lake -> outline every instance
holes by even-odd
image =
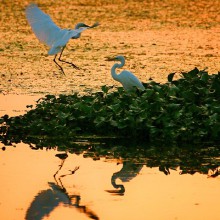
[[[218,176],[219,170],[219,150],[211,146],[207,148],[190,151],[171,147],[166,148],[158,146],[141,148],[139,144],[131,147],[116,141],[111,142],[107,141],[85,139],[68,143],[68,148],[63,148],[62,144],[55,146],[53,144],[42,147],[42,143],[13,143],[10,147],[1,142],[0,160],[1,192],[0,205],[1,218],[5,220],[22,219],[51,219],[55,220],[64,219],[102,219],[106,220],[117,219],[195,219],[210,219],[217,220],[220,216],[218,210],[220,202],[218,202],[220,177]],[[7,112],[11,115],[25,114],[26,104],[33,104],[38,97],[34,96],[22,96],[0,96],[1,109],[1,116]],[[17,104],[18,98],[22,101]],[[183,157],[182,152],[185,152]]]

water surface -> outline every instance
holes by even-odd
[[[129,161],[101,158],[98,161],[91,158],[86,158],[81,154],[76,154],[63,151],[59,152],[55,149],[48,149],[34,150],[27,144],[20,143],[13,147],[7,147],[5,151],[0,151],[0,168],[1,184],[0,191],[1,195],[0,202],[0,206],[1,218],[6,220],[21,219],[51,219],[55,220],[64,219],[102,219],[106,220],[117,219],[209,219],[219,219],[219,215],[218,208],[220,203],[218,199],[220,195],[219,189],[220,177],[212,178],[207,175],[198,173],[193,174],[181,174],[180,167],[162,169],[158,167],[149,167],[143,164],[135,164]],[[116,185],[124,185],[124,190],[117,189]],[[56,154],[64,156],[60,158]]]

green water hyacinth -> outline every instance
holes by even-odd
[[[133,138],[150,141],[162,140],[168,142],[202,142],[206,141],[214,143],[219,142],[220,138],[220,73],[216,74],[210,75],[205,71],[200,71],[196,68],[187,73],[182,73],[182,79],[174,80],[175,73],[168,74],[168,83],[161,84],[152,80],[144,84],[145,90],[132,93],[127,93],[120,87],[115,90],[107,86],[103,86],[100,92],[96,92],[88,95],[81,95],[77,93],[70,95],[64,95],[62,94],[58,96],[48,95],[38,101],[36,108],[28,111],[25,115],[14,117],[9,117],[5,116],[1,118],[1,126],[0,131],[2,136],[9,134],[12,135],[41,135],[59,137],[74,137],[78,135],[98,135]]]

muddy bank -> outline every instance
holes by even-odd
[[[84,0],[74,1],[67,5],[67,1],[36,1],[40,8],[50,15],[53,20],[61,27],[66,28],[74,27],[77,22],[83,21],[89,24],[99,21],[101,26],[83,33],[80,39],[70,41],[63,56],[66,60],[74,62],[81,70],[76,70],[67,65],[62,64],[67,76],[62,76],[53,62],[53,56],[47,56],[47,48],[38,41],[25,20],[24,9],[28,1],[2,1],[1,5],[0,26],[0,34],[1,38],[0,47],[0,92],[4,94],[48,94],[71,93],[75,91],[84,91],[97,90],[103,85],[120,85],[111,78],[110,70],[113,63],[105,61],[106,57],[121,54],[126,57],[125,69],[130,70],[146,83],[150,77],[159,82],[166,82],[167,75],[172,72],[188,71],[196,67],[200,69],[208,68],[209,73],[217,73],[220,69],[220,58],[219,54],[220,48],[220,17],[218,11],[220,2],[216,0],[208,1],[179,1],[170,0],[165,3],[159,0],[139,1],[130,0],[126,1],[107,1],[101,0],[94,3]]]

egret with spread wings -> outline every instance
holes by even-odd
[[[91,26],[89,26],[83,23],[80,23],[76,24],[75,29],[62,29],[55,24],[50,17],[41,10],[39,9],[37,5],[33,4],[29,4],[26,8],[25,12],[27,20],[36,36],[39,40],[41,42],[45,44],[49,47],[48,55],[55,55],[54,60],[53,60],[62,72],[64,75],[64,71],[62,67],[57,63],[56,58],[58,53],[60,53],[58,60],[65,63],[72,65],[75,69],[79,69],[75,64],[62,60],[61,59],[62,54],[64,49],[65,49],[66,45],[70,39],[75,39],[79,38],[82,32],[87,29],[92,28],[93,28],[99,25],[99,23],[96,23]]]

